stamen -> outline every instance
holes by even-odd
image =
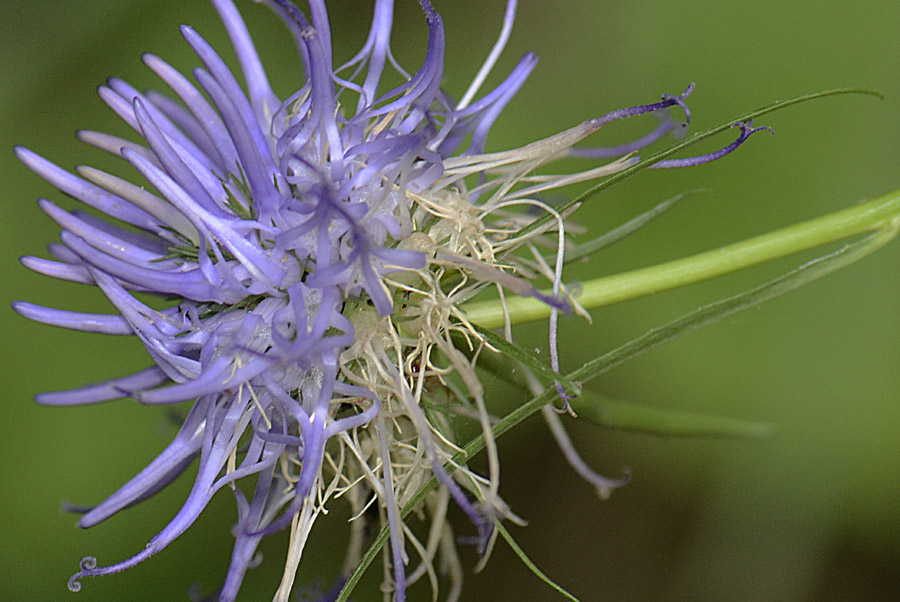
[[[456,109],[461,110],[468,106],[477,93],[484,81],[488,76],[502,53],[510,36],[514,22],[517,2],[517,0],[508,0],[501,31],[497,40],[491,50],[491,51],[463,96],[457,105]]]

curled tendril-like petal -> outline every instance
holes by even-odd
[[[739,147],[754,133],[765,130],[774,136],[774,131],[770,126],[753,127],[752,120],[746,123],[744,122],[737,122],[730,127],[739,127],[741,131],[736,140],[730,144],[716,151],[692,157],[676,159],[669,159],[660,161],[649,167],[659,169],[672,168],[691,167],[711,162],[719,159],[733,152]]]

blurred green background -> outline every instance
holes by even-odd
[[[630,467],[634,482],[602,503],[569,468],[538,419],[501,441],[504,498],[531,525],[512,532],[539,566],[584,601],[705,600],[875,601],[900,598],[900,275],[900,244],[895,243],[859,265],[659,349],[604,376],[594,387],[611,396],[663,407],[718,413],[780,424],[778,437],[764,441],[679,440],[605,431],[570,420],[566,421],[590,465],[613,477]],[[0,598],[7,600],[186,600],[189,583],[199,582],[207,592],[221,582],[230,556],[234,501],[222,491],[196,525],[165,552],[123,575],[88,580],[77,596],[66,591],[66,581],[88,553],[107,565],[136,553],[172,516],[188,491],[190,477],[154,499],[86,532],[75,528],[76,517],[60,513],[61,503],[96,504],[151,460],[175,432],[164,411],[123,401],[82,408],[45,408],[30,401],[38,391],[74,387],[144,367],[144,351],[136,341],[66,332],[30,323],[7,308],[15,298],[78,310],[108,311],[95,292],[33,275],[16,262],[20,254],[43,255],[58,231],[34,204],[39,196],[74,205],[14,160],[12,144],[23,144],[67,168],[83,163],[131,172],[73,138],[76,128],[127,133],[93,91],[109,75],[121,76],[140,88],[160,86],[140,62],[140,52],[152,51],[186,70],[196,65],[176,27],[190,22],[220,50],[228,41],[206,1],[30,0],[0,4],[0,178],[4,184],[0,266],[3,275],[2,456],[0,508]],[[900,10],[893,0],[727,3],[709,0],[624,2],[522,0],[515,29],[494,83],[529,49],[541,56],[538,69],[498,122],[488,145],[495,150],[521,145],[612,109],[650,101],[698,82],[691,99],[695,132],[777,99],[832,87],[863,86],[879,89],[887,98],[838,97],[792,108],[764,119],[778,135],[754,137],[738,154],[704,168],[646,173],[594,198],[577,217],[593,230],[608,228],[684,190],[708,188],[616,248],[569,272],[570,280],[607,274],[697,252],[841,208],[900,187]],[[562,329],[562,368],[570,369],[621,342],[710,301],[743,290],[810,258],[811,254],[710,282],[593,312],[593,326],[569,319]],[[503,2],[437,2],[448,32],[447,89],[459,95],[491,47],[502,18]],[[500,542],[484,572],[468,576],[462,600],[558,600]],[[266,8],[240,1],[280,95],[295,91],[299,75],[291,40]],[[337,572],[346,535],[342,508],[316,525],[299,582],[328,584]],[[369,4],[346,1],[331,7],[337,55],[346,59],[365,40]],[[421,58],[426,33],[421,12],[412,2],[402,1],[394,49],[409,69]],[[285,541],[282,535],[262,545],[268,560],[247,575],[241,600],[269,600],[278,577]],[[649,121],[595,135],[595,144],[616,143],[652,125]],[[380,600],[376,568],[353,599]],[[523,329],[519,341],[545,349],[544,326]],[[427,590],[414,590],[411,599],[429,599]],[[464,555],[469,570],[477,559]]]

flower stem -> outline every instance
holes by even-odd
[[[889,220],[900,218],[900,189],[876,199],[795,225],[696,255],[624,273],[598,278],[585,282],[578,300],[587,310],[698,282],[837,241],[859,234],[884,228]],[[506,307],[513,324],[548,318],[551,307],[534,297],[506,298]],[[463,306],[469,320],[485,329],[503,326],[503,308],[498,300],[467,303]]]

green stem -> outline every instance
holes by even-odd
[[[594,279],[584,283],[582,293],[577,299],[587,310],[698,282],[860,234],[883,228],[886,221],[900,217],[900,189],[873,200],[805,222],[713,250],[688,257],[620,274]],[[551,307],[536,298],[513,297],[505,300],[511,323],[521,323],[549,317]],[[499,300],[467,303],[464,307],[468,319],[484,328],[495,328],[503,325],[503,310]]]

